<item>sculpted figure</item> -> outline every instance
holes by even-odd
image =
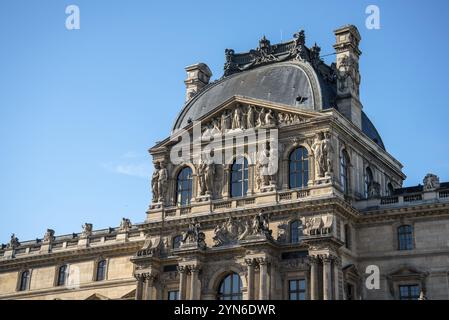
[[[258,116],[256,126],[258,128],[262,127],[264,124],[265,112],[263,107],[258,113]]]
[[[15,235],[14,233],[13,233],[10,238],[10,242],[8,243],[7,248],[15,248],[19,246],[20,246],[20,244],[19,240]]]
[[[167,187],[168,179],[168,171],[164,162],[160,162],[160,168],[158,172],[158,188],[159,198],[159,202],[163,201],[165,199]]]
[[[270,126],[275,124],[274,122],[274,118],[271,108],[265,115],[265,125]]]
[[[160,166],[158,162],[157,161],[154,165],[154,170],[152,176],[151,183],[153,198],[153,202],[157,202],[159,199],[159,187],[158,189],[159,172]]]
[[[255,124],[254,123],[254,110],[253,106],[249,106],[248,108],[247,115],[247,122],[246,127],[247,129],[254,128]]]
[[[234,111],[232,123],[232,129],[240,129],[242,128],[241,121],[242,114],[241,113],[240,107],[237,107]]]
[[[55,239],[54,238],[55,231],[51,229],[47,229],[47,230],[44,236],[43,241],[44,242],[49,243],[47,242],[51,242]]]
[[[312,148],[314,153],[318,171],[318,177],[324,177],[325,175],[329,175],[332,171],[332,158],[333,150],[330,138],[330,133],[325,133],[321,132],[316,135]]]

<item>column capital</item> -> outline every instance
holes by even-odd
[[[254,266],[255,264],[256,263],[254,258],[245,258],[245,260],[244,261],[247,266]]]
[[[180,273],[186,273],[187,269],[186,266],[182,265],[178,265],[177,267],[177,271]]]
[[[259,265],[267,265],[270,261],[270,259],[266,257],[257,257],[259,258],[255,258],[255,259]]]
[[[194,264],[186,266],[190,272],[191,273],[197,273],[201,270],[201,266],[196,264]]]

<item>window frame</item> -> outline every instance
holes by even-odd
[[[307,282],[305,278],[299,278],[297,279],[289,279],[288,282],[288,300],[295,301],[303,301],[307,300]],[[292,283],[295,283],[296,288],[292,290]],[[296,294],[296,299],[292,299],[292,294]],[[300,299],[300,294],[303,294],[304,299]],[[303,288],[301,288],[300,283],[303,283]]]
[[[31,273],[32,273],[31,269],[26,269],[19,272],[19,273],[17,285],[17,291],[20,292],[30,291],[31,277]],[[23,276],[26,272],[27,274],[27,281],[24,286],[23,284]]]
[[[404,224],[397,226],[396,230],[397,246],[397,250],[402,251],[404,251],[413,250],[415,246],[414,245],[414,229],[412,224]],[[406,232],[401,230],[405,228],[409,228]],[[405,241],[405,243],[402,242]]]
[[[179,297],[179,290],[177,289],[171,289],[173,290],[168,290],[167,293],[167,300],[169,301],[173,301],[180,300]],[[171,299],[170,300],[172,292],[173,294],[174,292],[176,299]]]
[[[420,296],[421,292],[421,288],[419,284],[417,283],[409,283],[405,284],[398,284],[398,299],[401,300],[418,300]],[[402,295],[402,288],[407,288],[407,295],[405,296]],[[412,287],[417,289],[417,295],[413,295],[411,289]]]
[[[188,166],[183,166],[179,171],[176,177],[176,195],[175,199],[176,201],[176,205],[179,207],[190,206],[193,195],[193,169]],[[187,171],[189,171],[186,177],[181,177],[182,174]],[[185,203],[183,203],[184,196],[186,196]],[[188,187],[184,189],[185,185]],[[179,179],[184,178],[181,180]]]
[[[240,156],[235,159],[232,164],[230,168],[229,187],[229,194],[231,198],[236,198],[243,197],[247,196],[249,187],[249,166],[248,159],[244,156]],[[238,194],[234,194],[234,189],[235,191],[234,185],[239,185],[239,190],[242,191]],[[237,180],[234,180],[234,178],[238,173]],[[234,168],[239,164],[240,168]],[[243,161],[243,163],[239,163],[239,161]]]
[[[299,244],[301,241],[304,234],[303,233],[303,225],[301,220],[300,219],[296,219],[296,220],[291,221],[289,225],[289,243],[294,244]],[[297,233],[295,239],[293,237],[293,230],[296,229],[297,231]],[[294,226],[297,222],[298,225],[295,229]],[[302,230],[301,231],[301,232],[298,231]]]
[[[105,258],[99,258],[95,263],[94,281],[97,282],[105,281],[107,280],[108,268],[109,261]],[[98,276],[99,274],[99,267],[101,262],[104,262],[104,269],[103,278],[101,279],[100,280]]]
[[[56,272],[55,286],[58,287],[64,286],[67,285],[68,281],[69,272],[69,268],[68,264],[62,264],[57,267]],[[61,284],[61,269],[64,268],[65,268],[64,273],[64,280]]]
[[[309,153],[307,149],[303,145],[293,149],[290,153],[288,159],[288,183],[289,189],[305,188],[308,187],[308,181],[310,177],[309,174]],[[294,165],[294,171],[292,171],[292,165]],[[296,170],[300,166],[302,170]],[[292,177],[294,177],[294,184],[292,181]],[[302,152],[299,155],[298,152]],[[300,183],[297,183],[299,179]]]
[[[243,283],[241,278],[239,274],[235,272],[231,272],[222,277],[222,278],[218,286],[217,291],[216,299],[219,300],[232,300],[236,301],[239,300],[243,300]],[[234,293],[234,277],[238,277],[238,291]],[[226,281],[229,277],[230,279],[230,290],[231,291],[227,292],[226,284]],[[222,286],[224,292],[221,292]],[[233,299],[236,298],[238,299]]]
[[[172,237],[171,245],[172,249],[178,249],[180,246],[183,238],[182,235],[178,234],[180,235],[176,235]],[[179,243],[179,245],[177,246],[175,246],[175,243]],[[179,239],[179,241],[176,241],[176,239]]]

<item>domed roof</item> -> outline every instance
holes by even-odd
[[[173,129],[177,129],[185,127],[191,121],[195,121],[216,108],[226,101],[234,96],[239,96],[267,101],[286,105],[301,109],[318,111],[330,106],[331,100],[335,93],[335,89],[321,81],[311,67],[301,62],[284,62],[261,67],[226,77],[209,85],[187,103],[176,121]]]
[[[335,65],[327,66],[320,57],[320,48],[315,45],[309,49],[304,45],[305,40],[303,30],[294,35],[295,40],[275,45],[271,45],[265,37],[260,40],[258,48],[247,53],[235,54],[233,50],[227,49],[226,54],[225,72],[222,78],[207,85],[187,102],[174,123],[173,131],[186,127],[191,122],[199,119],[219,107],[234,96],[249,98],[280,104],[303,110],[316,111],[336,107],[337,86]],[[384,150],[384,146],[376,128],[362,111],[362,131]]]

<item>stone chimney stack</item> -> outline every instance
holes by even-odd
[[[361,37],[356,27],[352,25],[346,25],[335,30],[334,33],[336,37],[336,44],[333,46],[336,51],[337,85],[337,106],[339,111],[347,118],[358,127],[361,128],[362,124],[361,116],[362,110],[362,105],[359,99],[360,74],[359,71],[359,59],[361,52],[359,49],[359,44]]]
[[[203,63],[196,63],[198,64],[191,65],[185,68],[187,75],[187,79],[185,80],[186,90],[186,102],[189,100],[205,86],[209,83],[212,73],[207,65]]]

